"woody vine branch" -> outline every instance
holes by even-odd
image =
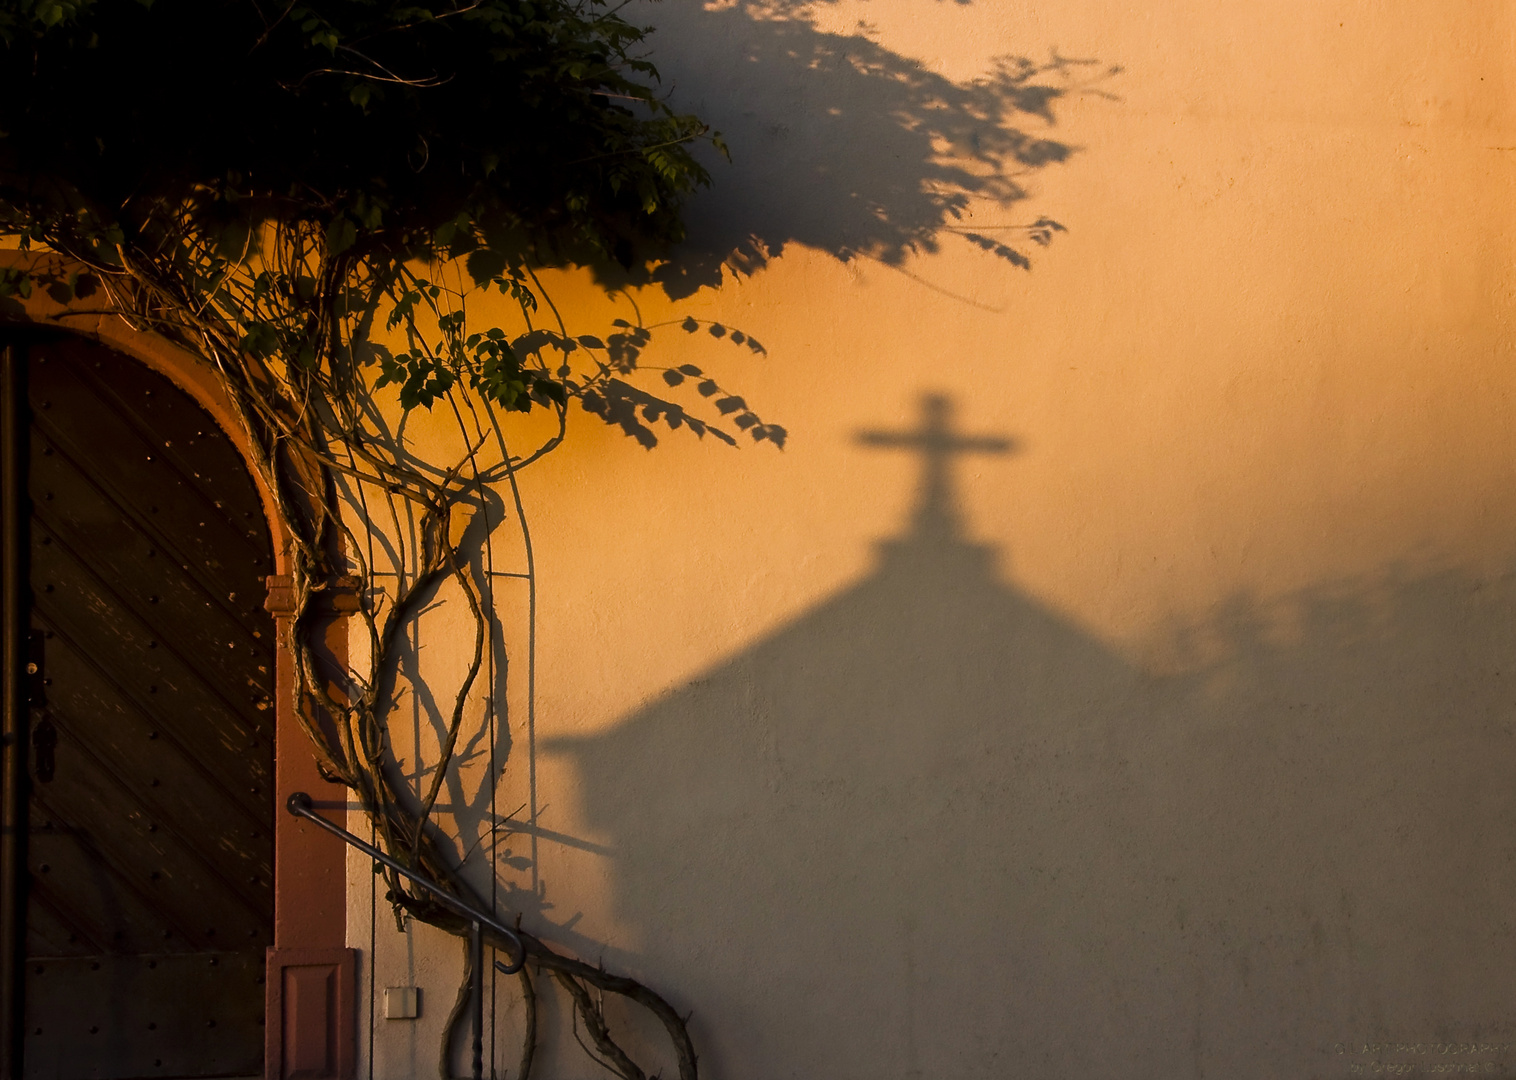
[[[600,0],[353,0],[265,5],[253,0],[0,0],[0,238],[71,261],[49,280],[24,269],[0,275],[0,301],[41,286],[176,343],[216,370],[288,538],[294,610],[285,644],[294,657],[293,707],[325,775],[349,787],[391,856],[478,907],[453,846],[434,819],[460,745],[494,619],[470,555],[452,534],[455,510],[559,446],[572,404],[651,446],[662,429],[782,445],[785,435],[693,364],[666,369],[656,394],[635,381],[655,332],[681,327],[760,354],[758,342],[694,320],[647,326],[633,303],[603,337],[573,332],[543,283],[542,271],[580,267],[609,292],[648,275],[682,233],[682,201],[710,178],[694,147],[724,151],[719,135],[659,97],[646,34]],[[467,609],[474,630],[426,782],[413,791],[387,735],[408,626],[441,595]],[[682,1080],[695,1080],[698,1065],[686,1022],[656,990],[587,964],[523,932],[530,959],[519,984],[531,1018],[544,974],[567,995],[590,1054],[625,1080],[646,1076],[606,1024],[602,996],[620,996],[650,1012],[666,1029]],[[362,668],[337,679],[320,662],[321,599],[348,576],[359,580],[355,630],[368,644]],[[405,436],[408,415],[442,409],[457,421],[459,453],[440,464],[415,456]],[[459,917],[391,876],[386,886],[397,911],[462,936]],[[503,430],[513,414],[545,409],[553,422],[538,445],[514,447]],[[387,573],[369,564],[369,539],[389,543]],[[522,1080],[532,1070],[535,1019],[523,1043]],[[343,513],[343,493],[357,495],[367,513]]]

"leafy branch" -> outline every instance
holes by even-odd
[[[606,337],[572,333],[538,272],[545,268],[627,266],[680,238],[682,199],[710,180],[690,146],[720,139],[695,117],[675,113],[648,84],[657,73],[638,52],[647,35],[596,0],[341,0],[268,12],[248,0],[0,0],[0,233],[65,259],[0,274],[0,301],[37,290],[88,302],[203,359],[217,374],[288,537],[294,612],[284,644],[295,660],[291,706],[325,776],[350,788],[389,854],[476,907],[482,902],[461,874],[462,854],[433,821],[440,792],[455,763],[494,617],[472,562],[453,535],[455,513],[562,443],[571,401],[651,447],[655,424],[735,444],[723,423],[780,447],[787,436],[693,364],[661,371],[668,391],[694,379],[692,409],[633,385],[658,327],[620,319]],[[387,735],[410,626],[449,588],[461,598],[475,630],[424,790],[412,790]],[[567,955],[523,931],[529,962],[520,979],[530,1021],[521,1059],[524,1080],[534,1057],[538,980],[546,973],[564,991],[600,1062],[625,1080],[643,1080],[647,1072],[616,1042],[603,1013],[603,995],[618,995],[649,1011],[667,1031],[683,1080],[696,1080],[697,1060],[685,1021],[656,990]],[[361,662],[335,682],[317,655],[325,597],[356,580]],[[464,451],[448,464],[417,458],[403,435],[407,414],[443,403],[456,417]],[[395,910],[462,936],[458,916],[391,873],[386,887]],[[556,421],[538,444],[508,453],[501,421],[539,409]],[[681,325],[763,355],[757,342],[725,327],[686,319]],[[479,319],[482,297],[506,302],[507,318]],[[354,522],[340,508],[344,489],[368,509]],[[372,566],[376,544],[389,570]]]

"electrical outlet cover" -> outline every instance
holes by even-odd
[[[399,1019],[416,1019],[419,1015],[419,987],[391,987],[384,990],[385,1006],[385,1017],[392,1020]]]

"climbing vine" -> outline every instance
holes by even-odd
[[[39,288],[168,339],[213,367],[242,426],[288,539],[294,610],[285,644],[295,658],[294,708],[325,775],[349,788],[389,854],[476,907],[484,903],[461,874],[461,854],[433,819],[485,658],[494,616],[469,554],[455,535],[455,511],[560,445],[571,406],[581,408],[651,446],[660,427],[732,443],[742,438],[782,445],[786,435],[693,364],[664,370],[656,394],[636,382],[655,333],[702,330],[754,354],[763,346],[740,333],[691,320],[647,326],[632,303],[603,336],[574,332],[543,283],[543,270],[577,266],[596,274],[607,290],[679,237],[681,200],[709,178],[691,148],[721,143],[697,118],[673,112],[653,91],[657,73],[638,51],[647,35],[595,0],[351,0],[309,5],[230,0],[0,0],[0,233],[67,259],[0,274],[0,300]],[[528,962],[518,977],[528,1020],[518,1075],[527,1080],[535,1052],[538,981],[547,976],[565,992],[592,1057],[626,1080],[647,1076],[610,1030],[602,1002],[612,994],[644,1008],[667,1032],[682,1080],[695,1080],[698,1062],[685,1019],[654,988],[578,959],[523,930]],[[473,620],[465,674],[453,693],[437,758],[418,790],[405,780],[388,734],[409,627],[443,589],[452,589]],[[356,580],[359,664],[336,681],[318,654],[327,596]],[[407,414],[419,409],[452,417],[464,449],[454,462],[418,459],[404,436]],[[463,918],[390,872],[387,897],[399,912],[463,937]],[[544,410],[554,421],[537,445],[516,447],[505,438],[510,415]],[[369,564],[373,536],[389,545],[388,575]],[[367,515],[343,514],[342,492],[358,494]]]

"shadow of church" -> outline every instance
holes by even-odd
[[[1516,1034],[1508,1006],[1516,991],[1510,898],[1516,885],[1516,774],[1508,662],[1516,645],[1516,586],[1454,572],[1300,594],[1282,609],[1235,599],[1207,625],[1171,635],[1180,675],[1156,676],[997,577],[994,551],[967,538],[951,479],[955,454],[1008,452],[1008,441],[955,435],[946,399],[926,397],[915,433],[863,432],[863,445],[916,449],[924,464],[906,533],[883,544],[867,577],[602,734],[547,743],[577,766],[587,825],[614,849],[615,911],[639,936],[637,972],[692,1009],[709,1076],[762,1078],[1348,1076],[1365,1039],[1495,1039]],[[1503,1077],[1516,1070],[1516,1053],[1478,1060]]]

